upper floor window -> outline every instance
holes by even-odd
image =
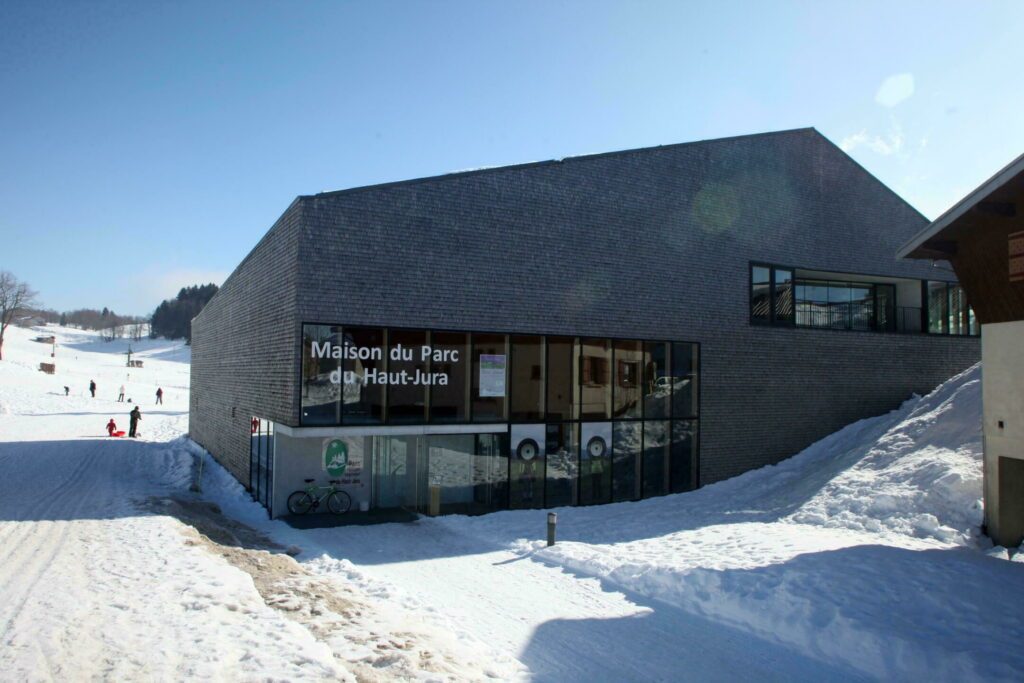
[[[792,269],[784,268],[762,264],[751,264],[750,291],[751,320],[758,323],[771,324],[792,324],[794,320],[793,277]]]
[[[843,278],[839,273],[805,270],[760,263],[750,263],[750,317],[752,323],[816,328],[871,331],[928,332],[935,334],[978,335],[977,322],[960,286],[955,283],[921,281],[904,278],[884,278],[876,276],[855,276],[857,280]]]

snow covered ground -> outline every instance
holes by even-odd
[[[472,518],[453,516],[392,525],[299,531],[269,520],[238,484],[187,438],[188,349],[167,341],[145,341],[135,347],[145,369],[131,370],[127,393],[143,406],[142,440],[131,442],[102,437],[107,418],[125,420],[129,406],[112,401],[125,375],[123,342],[105,343],[85,332],[58,329],[57,376],[46,376],[34,369],[50,352],[23,330],[11,331],[0,370],[0,680],[38,680],[54,678],[464,680],[622,681],[627,680],[1018,680],[1023,676],[1024,564],[978,535],[981,518],[980,371],[975,368],[889,414],[851,425],[785,462],[688,494],[633,503],[559,510],[559,544],[549,549],[542,543],[546,511],[517,511]],[[188,492],[199,458],[204,460],[203,495]],[[157,384],[165,389],[165,406],[151,406]],[[91,377],[101,386],[96,400],[84,391]]]

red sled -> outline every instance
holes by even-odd
[[[109,435],[112,437],[124,437],[126,432],[122,431],[116,431],[112,433]]]

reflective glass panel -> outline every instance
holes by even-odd
[[[641,494],[640,461],[642,438],[642,422],[614,422],[612,428],[612,501],[615,502],[639,499]]]
[[[580,339],[580,418],[586,420],[609,419],[611,411],[612,392],[611,377],[611,345],[608,339]]]
[[[829,314],[828,327],[839,329],[846,329],[850,327],[850,288],[844,283],[840,283],[830,282],[828,288],[828,308]]]
[[[507,402],[507,352],[505,335],[495,334],[473,334],[472,399],[472,419],[477,422],[485,422],[505,419]]]
[[[468,422],[469,412],[469,353],[468,348],[469,334],[459,332],[434,332],[431,336],[433,353],[430,368],[432,373],[444,373],[447,378],[447,385],[440,382],[432,384],[430,388],[430,418],[432,422]]]
[[[550,508],[576,504],[576,491],[579,471],[577,437],[578,423],[570,423],[547,424],[546,431],[547,438],[546,445],[546,477],[545,506]]]
[[[671,489],[673,493],[685,492],[696,488],[697,480],[697,437],[698,421],[674,420],[672,424],[671,441],[671,460],[670,469]]]
[[[511,441],[509,485],[509,503],[512,510],[544,507],[546,430],[544,425],[513,425],[510,432]]]
[[[388,363],[387,367],[388,387],[388,422],[393,423],[420,423],[426,421],[426,394],[427,386],[422,379],[427,376],[427,361],[422,350],[427,344],[427,332],[420,330],[389,330],[388,339]]]
[[[644,397],[644,415],[649,418],[666,418],[670,416],[672,379],[669,362],[669,344],[662,342],[646,342],[644,357],[644,380],[642,389]]]
[[[474,514],[508,508],[508,476],[509,470],[508,445],[508,434],[476,434],[476,456],[474,466]]]
[[[762,266],[751,266],[751,318],[756,321],[769,322],[771,309],[771,291],[770,268]]]
[[[876,306],[876,328],[881,331],[895,331],[895,287],[891,285],[880,284],[875,286]]]
[[[433,496],[438,496],[440,501],[439,514],[470,514],[474,508],[476,476],[474,471],[476,438],[471,434],[458,434],[454,435],[432,435],[425,437],[427,444],[428,472],[428,499],[427,506],[429,510]]]
[[[340,342],[340,327],[323,325],[303,325],[302,358],[301,419],[302,425],[328,425],[340,423],[339,406],[339,398],[341,394],[340,375],[339,370],[341,361]]]
[[[928,332],[937,334],[948,333],[948,295],[946,282],[927,282]]]
[[[698,399],[699,385],[699,353],[697,344],[683,343],[673,343],[672,348],[672,400],[674,417],[696,417],[699,412]]]
[[[510,419],[514,421],[524,421],[543,420],[545,412],[543,407],[544,391],[544,339],[539,336],[510,336],[511,355],[510,376],[510,398],[511,402]]]
[[[869,285],[854,285],[849,286],[850,306],[850,326],[856,330],[871,330],[874,326],[874,303],[873,288]]]
[[[578,387],[576,372],[574,341],[573,337],[547,337],[547,394],[546,411],[548,420],[565,420],[575,418],[574,400]]]
[[[666,420],[648,420],[644,422],[643,439],[643,497],[647,498],[669,493],[670,473],[670,422]]]
[[[608,422],[581,423],[580,452],[579,505],[608,503],[611,499],[612,439],[612,424]]]
[[[613,359],[614,366],[613,389],[613,406],[612,417],[638,418],[642,416],[641,390],[643,370],[643,344],[639,341],[615,340]]]
[[[785,269],[774,269],[775,287],[774,293],[775,297],[775,321],[781,323],[792,323],[794,319],[793,282],[793,274],[791,270]]]
[[[344,423],[348,425],[359,424],[380,424],[384,418],[384,384],[381,380],[384,373],[386,350],[384,344],[384,330],[379,328],[368,328],[346,327],[344,331],[344,342],[346,349],[346,357],[343,362],[344,376],[342,410]]]

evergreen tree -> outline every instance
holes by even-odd
[[[159,304],[152,315],[150,337],[162,336],[171,339],[184,338],[188,344],[191,340],[191,321],[202,309],[219,289],[214,283],[201,286],[182,287],[175,299],[168,299]]]

